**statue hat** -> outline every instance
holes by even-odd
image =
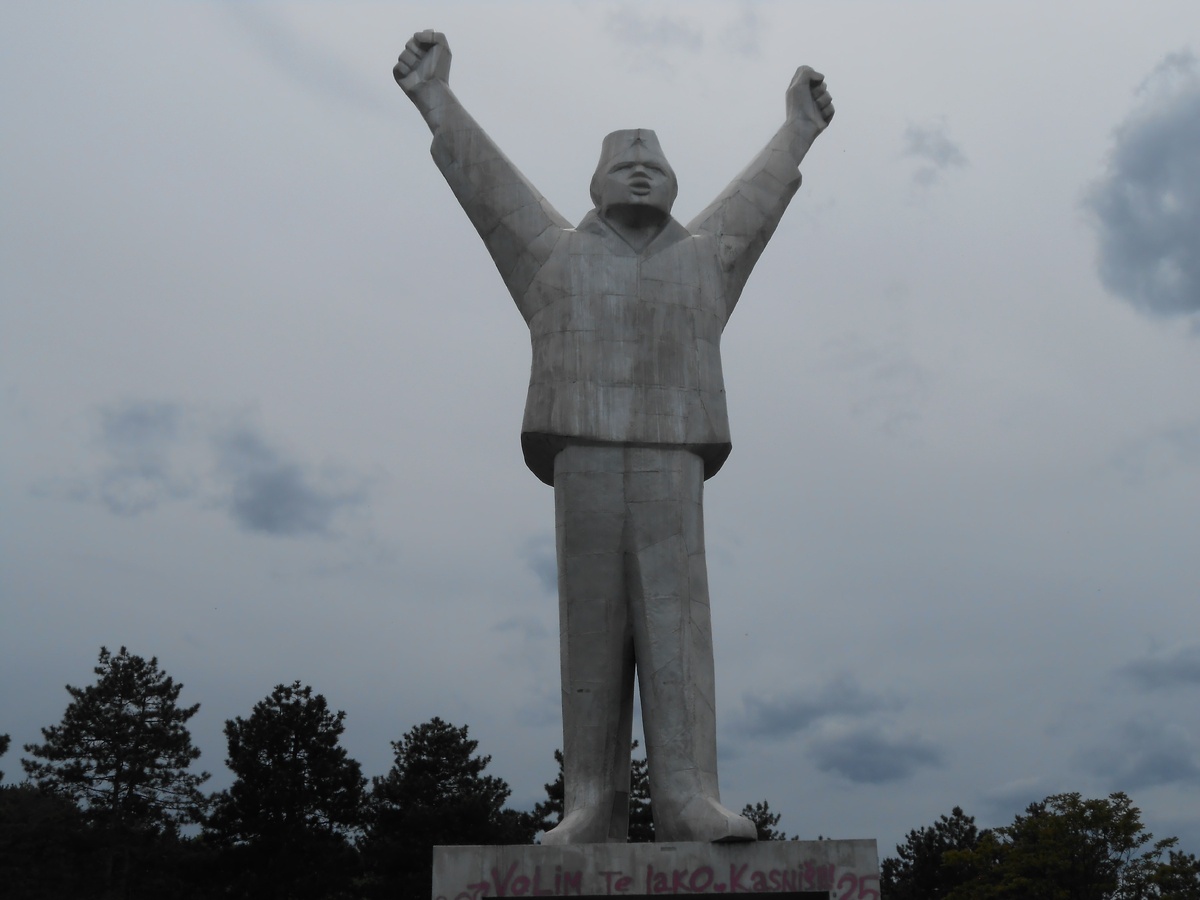
[[[647,154],[655,158],[667,174],[672,186],[671,197],[672,204],[677,193],[678,187],[676,175],[666,159],[656,134],[653,130],[640,128],[619,130],[610,133],[603,139],[600,157],[595,173],[591,181],[590,192],[593,203],[598,207],[600,203],[600,183],[613,163],[640,145]]]

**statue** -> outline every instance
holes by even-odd
[[[606,136],[590,189],[595,206],[576,227],[564,219],[503,154],[469,115],[448,86],[451,52],[443,34],[427,31],[413,35],[394,68],[394,77],[433,131],[432,156],[484,242],[532,335],[532,367],[521,438],[525,461],[536,476],[554,487],[560,614],[565,804],[562,822],[543,836],[546,845],[627,841],[634,672],[638,673],[656,838],[659,842],[755,840],[755,825],[721,805],[718,791],[713,656],[702,520],[703,481],[718,472],[731,449],[719,347],[720,336],[750,273],[802,180],[797,167],[835,112],[821,75],[806,66],[797,71],[786,92],[786,120],[764,149],[715,201],[685,227],[670,216],[678,185],[653,130],[622,130]]]

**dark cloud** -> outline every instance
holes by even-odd
[[[542,640],[549,636],[549,632],[542,620],[532,617],[511,617],[497,623],[493,627],[493,631],[499,633],[513,632],[527,640]]]
[[[1006,823],[1019,813],[1023,812],[1032,803],[1040,801],[1046,797],[1066,790],[1062,786],[1041,777],[1032,777],[1019,779],[986,791],[981,797],[981,804],[986,822]]]
[[[965,167],[969,161],[958,145],[949,138],[946,122],[942,122],[926,125],[908,125],[903,136],[904,145],[902,155],[917,160],[920,164],[913,174],[913,181],[923,187],[935,184],[946,170],[955,167]]]
[[[1195,57],[1187,50],[1168,55],[1137,91],[1137,107],[1117,129],[1107,173],[1090,191],[1084,203],[1093,215],[1099,239],[1099,275],[1106,288],[1144,312],[1157,315],[1193,314],[1200,310],[1200,80]]]
[[[665,15],[654,16],[643,13],[633,6],[623,6],[609,13],[605,26],[608,33],[624,47],[637,49],[662,50],[679,48],[692,51],[699,50],[704,43],[702,30],[684,18]]]
[[[220,507],[243,529],[280,536],[332,536],[335,518],[343,511],[366,504],[365,480],[342,472],[325,471],[301,464],[267,442],[252,425],[243,421],[231,428],[213,425],[213,417],[169,401],[130,401],[103,407],[98,414],[94,442],[99,455],[92,475],[53,479],[34,488],[37,494],[76,501],[98,503],[115,515],[129,517],[149,512],[168,501],[188,500]]]
[[[1200,686],[1200,645],[1191,645],[1177,648],[1171,653],[1150,655],[1125,665],[1120,671],[1122,675],[1144,690],[1154,690],[1184,686]]]
[[[821,719],[838,715],[849,716],[866,714],[880,710],[898,708],[901,704],[898,700],[867,692],[859,684],[853,675],[844,673],[835,676],[823,686],[814,690],[797,692],[784,697],[765,699],[748,695],[744,697],[744,712],[739,731],[749,736],[773,738],[783,738],[803,730]]]
[[[1168,475],[1182,467],[1200,467],[1200,421],[1174,424],[1154,431],[1127,442],[1115,454],[1112,462],[1130,483],[1141,483]]]
[[[242,529],[279,536],[330,535],[335,517],[340,511],[363,504],[366,498],[362,485],[339,484],[340,479],[327,473],[319,473],[288,458],[246,426],[214,437],[213,443],[217,459],[217,472],[226,489],[228,513]]]
[[[131,517],[153,510],[166,501],[185,498],[196,492],[195,480],[182,475],[178,457],[185,440],[186,413],[179,405],[165,402],[133,401],[106,406],[99,410],[94,425],[93,445],[98,455],[94,472],[88,476],[56,477],[39,482],[33,489],[35,495],[80,502],[98,503],[114,515]]]
[[[390,117],[395,114],[383,98],[383,93],[342,60],[330,54],[325,45],[305,39],[282,18],[261,4],[232,3],[220,6],[257,45],[267,60],[274,65],[293,83],[341,106],[348,105]],[[399,53],[410,34],[401,38],[396,49]]]
[[[558,586],[557,581],[557,572],[556,549],[553,535],[542,534],[529,539],[521,551],[521,555],[529,569],[536,575],[543,588],[549,593],[557,595]]]
[[[909,777],[922,767],[941,765],[943,756],[937,748],[915,736],[890,736],[875,727],[859,727],[848,731],[839,731],[817,737],[810,743],[807,754],[820,771],[835,773],[854,783],[879,784],[899,781]]]
[[[1103,746],[1081,754],[1081,761],[1088,770],[1109,782],[1114,790],[1129,790],[1182,782],[1200,783],[1200,747],[1187,731],[1177,724],[1163,721],[1137,720],[1125,723]]]
[[[894,436],[920,421],[932,378],[929,370],[912,356],[909,337],[902,329],[892,328],[871,336],[851,332],[830,338],[822,346],[823,356],[816,364],[817,369],[841,373],[852,392],[851,412],[877,423],[884,432]]]
[[[140,401],[106,407],[100,412],[99,443],[108,460],[101,468],[96,484],[99,500],[114,514],[131,516],[154,508],[165,500],[183,497],[190,493],[190,485],[173,473],[172,459],[181,438],[183,411],[174,403]]]
[[[759,15],[757,5],[750,2],[743,2],[738,17],[729,24],[722,38],[722,46],[727,46],[743,57],[754,58],[761,56],[762,48],[762,36],[767,24]]]
[[[519,706],[516,711],[515,722],[521,726],[537,728],[554,725],[561,725],[561,694],[556,690],[541,692],[535,697]]]

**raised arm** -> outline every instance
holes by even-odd
[[[801,184],[799,165],[817,136],[827,127],[834,114],[834,108],[822,75],[804,65],[795,74],[786,92],[787,119],[766,146],[717,198],[687,226],[691,233],[712,235],[717,241],[726,279],[727,312],[731,313],[754,266],[775,230],[788,204]]]
[[[433,135],[431,154],[460,203],[483,240],[519,308],[528,316],[522,305],[524,293],[537,270],[545,262],[563,230],[571,227],[505,156],[468,113],[448,86],[451,52],[443,34],[431,31],[416,33],[407,44],[393,70],[397,82],[424,117]]]

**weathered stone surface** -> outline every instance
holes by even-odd
[[[744,844],[677,843],[673,844],[605,844],[570,846],[505,846],[434,848],[433,900],[479,900],[486,897],[568,897],[676,895],[732,895],[755,893],[804,893],[849,900],[879,900],[879,874],[877,850],[874,840],[834,840],[826,841],[778,841]]]
[[[765,148],[713,203],[685,227],[670,216],[678,185],[653,131],[636,128],[607,135],[590,187],[596,207],[573,228],[508,160],[469,115],[448,86],[450,54],[444,35],[423,31],[409,41],[394,70],[397,81],[424,116],[433,134],[433,158],[489,250],[531,334],[532,364],[521,440],[527,465],[555,491],[560,603],[564,746],[565,816],[544,838],[546,844],[624,842],[627,832],[634,673],[638,672],[656,835],[662,841],[753,841],[754,824],[720,805],[717,775],[713,658],[702,519],[702,483],[720,468],[732,449],[719,348],[721,335],[748,277],[801,181],[798,165],[834,113],[822,76],[803,66],[786,92],[787,117]]]

